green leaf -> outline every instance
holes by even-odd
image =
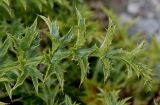
[[[97,47],[95,46],[92,47],[87,49],[81,49],[77,50],[77,51],[74,56],[76,57],[74,58],[78,61],[81,71],[81,80],[80,85],[81,85],[86,77],[88,72],[89,72],[89,66],[88,57],[97,50]]]
[[[132,77],[133,72],[132,71],[131,66],[127,65],[126,64],[127,68],[128,76],[127,75],[128,78]]]
[[[25,0],[21,0],[18,2],[20,2],[25,10],[27,9],[27,4]]]
[[[13,62],[15,63],[9,63],[4,65],[0,67],[0,73],[4,72],[4,73],[14,69],[18,69],[19,65],[19,63],[17,62]]]
[[[23,84],[25,80],[29,75],[28,71],[25,69],[17,79],[16,83],[13,88],[14,91],[18,86],[19,86]]]
[[[52,22],[51,27],[52,28],[51,33],[53,35],[57,38],[61,37],[59,35],[59,28],[57,24],[57,21],[53,21],[55,22]]]
[[[4,84],[7,92],[10,98],[11,100],[12,98],[12,89],[9,83],[7,82],[4,83]]]
[[[1,4],[3,8],[7,11],[10,16],[13,17],[13,13],[10,7],[9,6],[9,1],[7,0],[3,0],[5,3],[2,2]]]
[[[77,38],[76,45],[76,49],[81,47],[85,42],[85,37],[86,29],[85,20],[81,15],[77,8],[76,7],[78,21],[78,29]]]
[[[121,60],[127,65],[128,73],[128,77],[132,74],[129,74],[133,72],[129,70],[133,70],[139,78],[141,75],[143,80],[144,80],[144,84],[147,85],[148,90],[152,89],[151,88],[151,84],[152,86],[151,81],[152,83],[151,73],[151,69],[149,69],[146,65],[139,63],[135,63],[128,59],[124,57],[115,57]]]
[[[72,102],[69,96],[65,95],[65,104],[68,105],[72,105]]]
[[[9,6],[10,4],[9,0],[1,0],[4,2]]]
[[[40,36],[37,36],[35,40],[33,42],[31,46],[31,49],[35,51],[35,50],[40,44],[41,39]]]
[[[55,52],[54,56],[52,57],[51,58],[51,62],[53,63],[57,61],[60,61],[64,59],[69,57],[70,55],[71,57],[72,52],[67,50],[63,50],[65,51],[59,51]]]
[[[59,91],[59,85],[58,85],[54,88],[53,93],[55,94],[50,93],[52,97],[53,98],[49,101],[52,101],[53,104],[50,105],[53,105],[54,104],[56,100],[55,100],[57,95]]]
[[[103,58],[102,61],[104,66],[103,71],[104,77],[104,81],[105,83],[107,79],[110,74],[111,63],[110,62],[107,58]]]
[[[21,41],[21,45],[22,49],[26,50],[26,49],[30,48],[32,43],[36,38],[38,34],[37,30],[36,32],[37,23],[37,19],[35,19],[34,23],[28,28],[27,29],[25,35],[25,36]]]
[[[94,51],[95,53],[98,49],[98,47],[96,46],[94,46],[90,48],[86,48],[77,50],[78,57],[82,57],[87,56],[94,54]]]
[[[44,81],[48,81],[47,80],[54,72],[54,68],[55,68],[54,64],[48,64],[48,66],[44,77]]]
[[[36,91],[37,94],[38,92],[38,87],[39,85],[38,80],[35,76],[31,76],[34,87]]]
[[[4,77],[0,77],[0,82],[10,82],[10,80],[8,78]]]
[[[64,81],[64,71],[60,66],[56,65],[55,70],[55,74],[58,80],[61,87],[63,93]]]
[[[59,28],[57,24],[57,21],[51,22],[50,18],[49,17],[47,18],[41,15],[39,15],[45,22],[47,25],[49,29],[51,35],[53,35],[52,38],[53,36],[57,39],[60,38],[59,33]]]
[[[54,74],[55,74],[61,87],[61,88],[63,92],[64,82],[64,70],[59,66],[57,61],[53,62],[55,63],[49,65],[46,72],[44,79],[44,81],[48,81],[46,80],[49,79],[50,76]]]
[[[10,47],[11,44],[10,39],[8,36],[7,38],[4,42],[2,46],[0,46],[0,58],[4,56],[4,54],[5,56],[7,52],[9,47]]]
[[[81,15],[81,14],[77,8],[76,9],[78,21],[78,26],[85,26],[85,20]]]
[[[80,84],[82,84],[87,75],[88,71],[89,73],[89,68],[88,57],[87,56],[85,57],[79,58],[78,60],[81,71],[81,80]]]
[[[101,46],[100,47],[99,51],[100,55],[100,57],[101,57],[105,56],[108,50],[110,45],[111,45],[113,37],[114,33],[115,35],[115,29],[116,31],[115,27],[112,22],[110,18],[109,20],[109,25],[107,30],[107,34]]]
[[[61,44],[63,47],[68,45],[74,38],[74,32],[73,34],[74,28],[71,28],[66,35],[61,38],[60,40]]]
[[[65,97],[64,104],[67,105],[79,105],[75,103],[74,102],[73,104],[71,98],[67,95],[65,95]]]
[[[59,91],[59,85],[58,85],[51,89],[52,88],[48,85],[44,83],[42,86],[42,93],[39,92],[38,95],[41,99],[45,101],[47,105],[55,105],[56,101],[56,97]]]
[[[140,71],[137,65],[135,64],[132,61],[124,57],[115,57],[123,61],[126,65],[133,69],[132,70],[134,70],[135,73],[136,73],[136,75],[139,77],[140,76]],[[131,71],[128,71],[128,74],[129,74],[129,72],[131,72]],[[130,70],[129,68],[128,70]],[[129,76],[129,75],[128,76]]]
[[[56,22],[51,22],[51,21],[48,16],[48,18],[47,18],[41,15],[39,15],[45,22],[47,25],[49,29],[50,33],[51,34],[47,34],[50,39],[51,39],[52,43],[52,53],[54,53],[59,47],[61,43],[60,41],[59,30],[58,25],[57,27],[57,22],[55,21]]]
[[[39,78],[42,82],[43,80],[43,74],[39,72],[41,71],[37,70],[37,68],[32,66],[33,67],[28,67],[28,71],[29,75],[31,78],[35,89],[38,94],[38,88],[39,84],[38,80]]]
[[[134,56],[138,55],[141,51],[145,43],[145,41],[142,41],[135,49],[131,51],[131,54]]]
[[[100,90],[99,99],[103,104],[104,105],[126,105],[126,102],[131,98],[127,98],[120,100],[119,101],[118,93],[119,95],[119,91],[113,91],[109,92],[111,91],[107,92],[103,90],[101,88]]]
[[[47,19],[45,16],[39,15],[39,17],[43,19],[47,25],[49,29],[50,33],[52,33],[52,29],[51,24],[52,23],[49,17]]]

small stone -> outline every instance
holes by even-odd
[[[140,5],[137,3],[129,3],[127,7],[128,12],[132,14],[137,14],[140,10]]]
[[[154,34],[158,31],[159,27],[158,21],[157,21],[153,19],[142,19],[138,21],[137,26],[138,29],[144,31],[148,36],[152,36]]]

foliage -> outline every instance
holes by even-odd
[[[143,41],[137,46],[131,46],[132,50],[125,47],[126,44],[120,44],[123,42],[119,42],[117,46],[114,39],[120,31],[119,25],[115,22],[115,18],[111,16],[106,34],[102,42],[99,36],[104,34],[100,29],[101,27],[90,19],[91,14],[85,5],[79,4],[76,9],[74,5],[77,1],[70,2],[66,0],[41,0],[39,1],[35,0],[29,1],[31,0],[15,0],[16,4],[11,0],[0,0],[1,10],[5,9],[7,12],[1,14],[0,27],[2,30],[0,33],[0,88],[1,86],[0,95],[0,100],[6,103],[9,103],[18,101],[25,105],[39,104],[44,105],[67,105],[90,104],[87,100],[93,97],[89,95],[93,92],[95,102],[91,102],[92,105],[113,105],[126,105],[129,98],[119,98],[121,90],[128,81],[135,77],[143,81],[145,86],[151,89],[152,75],[151,69],[150,69],[137,58],[144,47],[145,41]],[[11,101],[4,101],[2,99],[8,96]],[[99,83],[93,86],[92,82]],[[123,39],[129,42],[130,39]],[[82,11],[78,8],[82,6]],[[89,89],[93,87],[93,91]],[[87,83],[87,78],[90,80]],[[69,15],[65,14],[69,13]],[[124,47],[124,49],[120,48]],[[96,92],[94,92],[95,88]]]
[[[160,50],[159,43],[156,37],[156,36],[152,35],[154,36],[150,39],[148,39],[145,45],[143,50],[136,58],[139,62],[143,62],[143,63],[147,64],[148,67],[146,68],[152,68],[152,84],[149,85],[153,86],[151,91],[147,93],[146,93],[143,91],[147,88],[140,84],[142,84],[145,82],[140,80],[132,78],[133,79],[128,81],[124,75],[120,76],[116,79],[122,79],[122,78],[126,80],[125,88],[129,89],[130,93],[132,95],[135,97],[134,101],[136,105],[143,104],[148,104],[151,100],[153,105],[154,96],[159,90],[159,65],[159,59],[160,61],[159,54],[158,54]],[[131,36],[128,35],[128,29],[134,24],[136,20],[134,20],[128,23],[126,23],[122,25],[115,13],[108,9],[104,8],[102,8],[102,9],[106,15],[110,17],[118,27],[117,28],[118,32],[115,36],[113,40],[113,44],[114,48],[117,48],[122,47],[127,50],[130,50],[136,46],[138,42],[142,41],[142,40],[147,36],[143,35],[143,32],[137,33]],[[146,98],[144,100],[144,95],[139,93],[143,93],[146,94]],[[139,84],[141,88],[134,88],[132,87],[137,87]],[[117,86],[116,84],[115,86]]]

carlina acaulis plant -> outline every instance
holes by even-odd
[[[128,105],[127,102],[132,97],[119,98],[120,88],[106,89],[105,88],[111,81],[114,72],[119,71],[125,74],[127,79],[129,79],[133,77],[143,81],[146,88],[151,89],[152,84],[151,71],[148,67],[137,59],[141,51],[142,53],[145,42],[144,40],[138,45],[133,50],[129,51],[122,48],[117,48],[112,45],[112,41],[117,33],[119,28],[116,23],[112,19],[112,15],[109,19],[108,27],[106,30],[106,35],[103,37],[103,41],[99,41],[94,34],[89,34],[94,28],[94,22],[91,24],[89,19],[83,15],[83,13],[80,9],[78,4],[76,9],[74,3],[64,0],[32,0],[34,1],[26,0],[0,0],[0,7],[7,11],[3,16],[12,15],[7,17],[14,19],[14,22],[9,23],[0,21],[2,29],[0,33],[0,100],[2,105],[9,103],[19,102],[25,105],[80,105]],[[98,90],[94,94],[95,103],[82,100],[86,97],[84,95],[87,90],[85,87],[86,81],[94,81],[91,76],[88,79],[88,75],[95,77],[97,82],[99,77],[100,79],[99,84],[94,88]],[[48,11],[56,8],[60,8],[56,16],[52,15],[50,11]],[[26,12],[28,15],[30,11],[31,16],[20,18],[20,14],[24,14]],[[117,69],[119,64],[123,65],[122,70]],[[3,101],[5,97],[10,97],[7,99],[12,101]],[[14,9],[18,9],[21,8],[22,10],[16,12]],[[92,58],[97,58],[92,61],[88,60]],[[71,13],[68,17],[65,13]],[[73,21],[76,21],[71,24],[67,24]],[[31,12],[39,11],[35,14]],[[103,75],[98,76],[98,72]],[[83,95],[78,96],[81,92]],[[91,65],[93,61],[95,65]],[[92,40],[88,41],[90,37]],[[30,18],[35,20],[29,20]],[[86,7],[85,9],[89,11]],[[64,14],[62,13],[64,9]],[[66,23],[62,22],[66,21]]]

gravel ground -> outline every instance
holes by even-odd
[[[160,0],[114,0],[110,3],[110,7],[117,13],[121,20],[123,24],[124,23],[131,21],[135,19],[137,19],[134,25],[129,30],[129,34],[132,35],[135,33],[139,32],[143,32],[148,40],[149,38],[150,40],[151,36],[156,35],[158,40],[160,41]]]
[[[160,0],[87,0],[88,3],[92,9],[93,10],[95,11],[96,17],[94,18],[101,20],[104,26],[102,27],[106,27],[107,23],[105,14],[103,14],[100,8],[103,6],[112,8],[112,10],[117,13],[119,17],[122,23],[122,24],[128,22],[135,20],[136,20],[135,24],[128,30],[130,36],[138,32],[143,32],[146,39],[150,39],[153,35],[156,35],[157,38],[160,42]]]

